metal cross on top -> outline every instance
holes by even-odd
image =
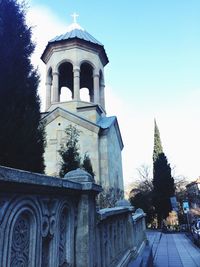
[[[75,13],[77,12],[75,12],[71,15],[73,19],[74,24],[75,23],[77,23],[77,18],[79,15]]]

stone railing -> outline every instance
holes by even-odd
[[[98,248],[97,261],[96,266],[101,267],[108,267],[127,266],[127,265],[131,258],[136,257],[140,249],[144,244],[146,240],[146,236],[145,231],[146,231],[145,222],[145,215],[142,210],[138,210],[136,214],[132,217],[133,209],[128,202],[124,201],[124,203],[117,203],[123,206],[112,208],[103,209],[99,211],[99,220],[97,230],[97,240],[99,245]]]
[[[97,266],[101,267],[111,266],[115,267],[119,265],[120,266],[127,266],[123,264],[128,263],[132,250],[134,249],[133,242],[130,237],[132,236],[132,230],[129,224],[131,224],[131,212],[132,212],[131,208],[115,207],[117,208],[104,209],[99,211],[99,218],[100,220],[98,224],[98,242],[99,246],[98,257],[98,264]],[[131,231],[131,236],[129,235]]]
[[[0,167],[0,266],[15,267],[21,266],[34,267],[95,267],[126,266],[130,258],[139,248],[145,239],[143,222],[144,216],[137,214],[132,217],[132,208],[127,206],[101,210],[97,213],[95,200],[97,194],[103,189],[95,184],[93,178],[87,173],[81,170],[77,170],[67,174],[65,179],[61,179],[12,169],[10,168]]]
[[[133,221],[133,229],[134,243],[134,247],[136,247],[137,254],[138,253],[139,253],[142,248],[144,244],[144,240],[145,242],[147,238],[146,235],[146,230],[145,215],[142,209],[137,209],[133,215],[132,217]]]

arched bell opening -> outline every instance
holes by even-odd
[[[90,100],[90,96],[88,88],[84,87],[80,89],[80,97],[81,101],[92,102]]]
[[[94,102],[94,92],[93,75],[93,67],[88,63],[85,62],[81,64],[80,71],[80,96],[81,100],[87,101],[90,102]]]
[[[71,101],[72,99],[72,90],[71,92],[70,88],[63,86],[60,88],[60,102],[62,102]]]
[[[58,69],[59,75],[59,99],[61,102],[65,101],[69,101],[73,99],[73,66],[72,64],[68,62],[65,62],[61,64]]]

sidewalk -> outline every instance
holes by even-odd
[[[183,233],[164,233],[157,231],[147,231],[148,243],[141,254],[133,261],[129,263],[128,267],[152,267],[150,266],[157,267],[200,267],[200,249],[194,245],[190,239]]]
[[[152,244],[153,264],[154,267],[200,267],[200,249],[195,246],[190,239],[186,237],[185,233],[179,233],[173,234],[169,233],[167,234],[153,231],[149,231],[147,234],[150,243],[150,247]]]

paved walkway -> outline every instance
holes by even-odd
[[[188,237],[183,233],[171,234],[167,234],[154,231],[149,231],[147,232],[149,242],[152,247],[154,267],[200,267],[200,249],[196,247]]]

